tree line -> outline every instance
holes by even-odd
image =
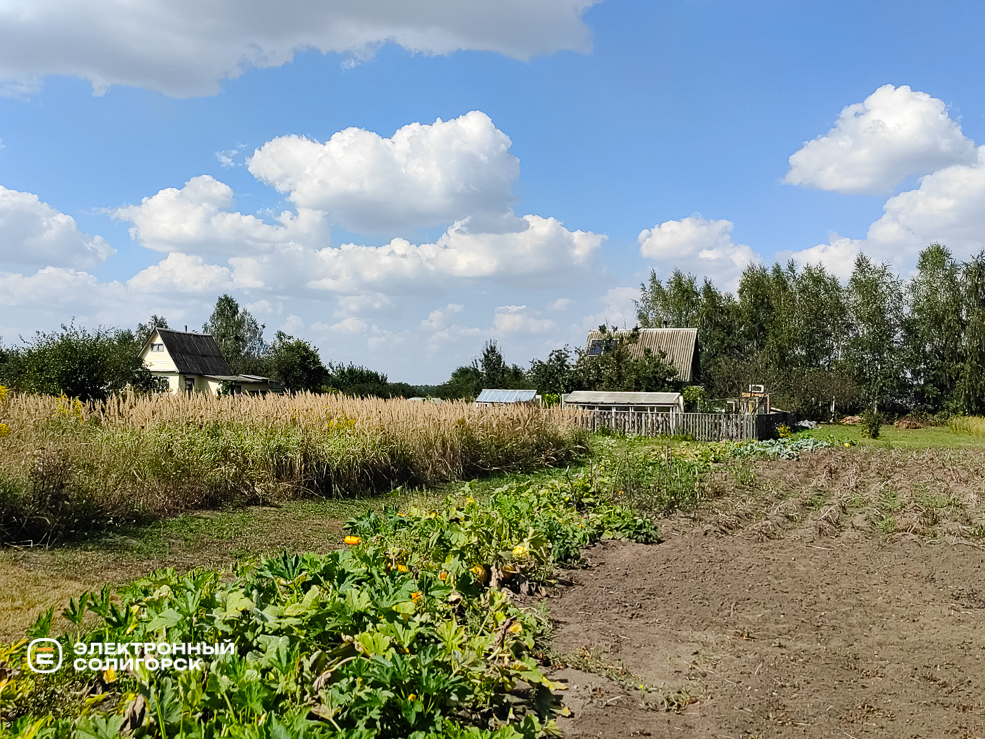
[[[653,271],[636,304],[639,327],[697,328],[695,383],[702,391],[688,390],[689,397],[735,398],[751,384],[765,384],[774,405],[816,420],[865,410],[897,413],[985,415],[985,253],[961,262],[943,245],[933,244],[920,253],[915,273],[905,280],[886,265],[859,254],[850,277],[844,284],[823,266],[749,265],[743,272],[735,295],[718,288],[713,281],[677,270],[662,282]],[[229,295],[222,295],[202,330],[214,336],[234,373],[270,377],[290,391],[335,392],[360,396],[471,399],[484,388],[535,389],[542,394],[561,394],[575,390],[652,391],[684,389],[677,373],[662,354],[632,353],[633,331],[617,332],[602,326],[602,351],[566,347],[532,360],[526,368],[507,362],[495,341],[488,341],[473,362],[456,368],[444,383],[424,386],[389,381],[385,374],[362,366],[323,362],[311,343],[278,331],[268,344],[263,335],[265,327]],[[58,332],[42,333],[16,347],[0,346],[0,384],[27,391],[99,400],[126,387],[154,392],[160,381],[142,367],[138,353],[155,327],[167,328],[166,318],[154,316],[134,330],[84,329],[71,324]]]
[[[140,352],[156,328],[170,328],[166,317],[154,315],[134,329],[99,328],[92,330],[71,323],[51,332],[37,332],[33,338],[11,346],[0,344],[0,384],[24,392],[68,396],[86,401],[103,399],[129,388],[137,392],[160,392],[167,389],[167,382],[147,371],[140,358]],[[233,373],[269,377],[290,392],[341,392],[350,395],[384,397],[410,397],[429,394],[431,387],[389,382],[385,374],[353,364],[323,363],[316,348],[306,341],[278,331],[271,342],[265,341],[263,325],[233,298],[227,294],[220,297],[201,330],[214,336]]]
[[[662,283],[652,271],[637,304],[640,326],[697,327],[699,380],[710,397],[734,397],[751,383],[766,385],[775,404],[807,418],[824,419],[833,413],[872,411],[888,413],[985,414],[985,253],[962,263],[944,246],[935,242],[920,253],[915,274],[904,280],[889,267],[860,254],[845,285],[822,266],[749,265],[741,276],[736,296],[720,290],[707,277],[700,286],[695,276],[676,271]]]

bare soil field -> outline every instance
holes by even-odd
[[[710,503],[692,519],[673,522],[663,543],[651,547],[606,541],[587,552],[591,568],[564,573],[570,583],[547,601],[556,627],[552,647],[558,667],[551,677],[568,682],[564,698],[573,715],[558,722],[568,737],[975,737],[985,737],[985,551],[976,535],[980,524],[981,458],[948,459],[934,452],[911,454],[830,452],[792,461],[757,462],[727,497]],[[950,508],[933,503],[946,493]]]

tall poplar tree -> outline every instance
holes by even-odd
[[[918,259],[917,272],[908,285],[909,311],[906,324],[908,357],[907,361],[915,406],[923,410],[936,411],[953,401],[964,363],[964,338],[967,324],[966,313],[967,296],[963,294],[961,268],[946,247],[936,243],[923,250]]]
[[[238,302],[227,293],[219,298],[209,319],[203,326],[203,331],[213,336],[234,373],[248,372],[253,369],[252,374],[268,374],[270,369],[265,361],[269,348],[263,338],[264,325],[259,323],[245,308],[240,308]]]
[[[968,415],[985,415],[985,252],[980,252],[964,266],[963,273],[965,316],[967,323],[963,344],[964,358],[957,390],[957,403],[961,411]]]
[[[849,321],[849,335],[845,349],[845,359],[857,383],[864,402],[874,410],[899,402],[904,376],[903,332],[904,300],[902,281],[892,272],[887,264],[875,264],[867,256],[860,254],[857,258],[846,292]]]

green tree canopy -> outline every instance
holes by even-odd
[[[914,405],[922,409],[942,408],[954,394],[961,376],[965,355],[964,339],[967,329],[967,298],[962,282],[961,267],[946,247],[935,243],[923,250],[918,258],[917,273],[908,283],[909,313],[906,320],[907,362],[913,388]]]
[[[597,353],[590,353],[584,349],[576,349],[577,358],[572,369],[575,389],[597,391],[630,392],[645,392],[678,391],[682,388],[677,369],[667,361],[662,352],[656,355],[647,349],[640,357],[630,347],[639,340],[638,327],[629,333],[623,333],[603,325],[599,327],[603,335],[601,351]]]
[[[138,324],[135,334],[137,343],[142,347],[150,337],[156,328],[169,328],[167,320],[163,317],[153,314],[146,323]]]
[[[139,353],[141,346],[133,332],[99,327],[94,332],[73,324],[61,326],[61,331],[37,332],[35,338],[20,348],[7,350],[8,357],[4,364],[4,382],[21,391],[52,395],[65,395],[85,401],[102,400],[115,393],[130,389],[140,392],[160,391],[163,383],[143,366]]]
[[[898,403],[904,379],[903,329],[904,317],[904,295],[902,281],[892,272],[887,264],[877,264],[861,253],[856,260],[853,273],[848,283],[846,298],[849,321],[849,333],[845,348],[845,359],[858,386],[864,403],[876,410],[886,405]]]
[[[256,370],[268,368],[263,362],[258,366],[256,360],[267,357],[269,348],[263,338],[264,325],[259,323],[245,308],[240,308],[238,302],[226,293],[219,298],[209,319],[203,326],[203,331],[213,336],[234,373],[265,374]]]
[[[286,389],[292,392],[318,392],[328,379],[328,371],[321,361],[318,351],[307,342],[278,331],[270,350],[270,360],[273,377],[283,383]]]

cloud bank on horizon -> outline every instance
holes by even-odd
[[[95,0],[84,4],[67,0],[10,0],[0,6],[0,79],[5,81],[7,94],[29,94],[39,90],[46,76],[67,75],[88,79],[97,95],[114,85],[140,87],[178,98],[217,94],[222,80],[238,78],[248,68],[279,67],[291,61],[298,52],[310,49],[346,55],[349,64],[370,59],[379,47],[390,41],[412,52],[434,55],[464,50],[492,51],[522,60],[563,50],[586,52],[591,49],[591,35],[581,16],[597,0],[500,0],[494,3],[452,0],[284,0],[275,4],[263,0],[190,2]]]
[[[453,120],[403,126],[389,139],[361,129],[345,129],[323,143],[295,136],[279,137],[261,146],[248,160],[248,169],[260,181],[284,193],[296,208],[276,215],[271,221],[234,210],[235,194],[230,186],[209,175],[195,175],[180,188],[165,188],[135,204],[119,206],[108,213],[113,219],[130,224],[129,235],[140,246],[167,256],[124,281],[102,282],[81,268],[97,265],[114,253],[104,239],[79,233],[74,221],[28,193],[0,191],[0,227],[17,218],[20,228],[6,228],[9,253],[32,253],[29,265],[44,266],[34,274],[0,273],[3,303],[29,308],[49,307],[91,313],[94,305],[115,306],[118,314],[172,312],[189,298],[205,304],[218,293],[237,291],[266,296],[253,304],[259,313],[273,313],[297,297],[336,301],[333,321],[313,321],[306,329],[318,337],[367,335],[370,346],[413,342],[415,331],[391,331],[366,320],[366,315],[393,313],[402,297],[442,295],[457,284],[478,282],[545,289],[590,277],[606,235],[568,229],[553,216],[513,215],[510,189],[519,174],[519,161],[509,152],[510,141],[484,113],[473,111]],[[453,302],[421,321],[415,333],[425,335],[430,353],[454,340],[479,335],[542,335],[559,325],[532,306],[511,304],[496,306],[485,329],[454,322],[462,306]],[[331,243],[331,226],[338,223],[353,229],[370,222],[372,212],[387,212],[378,231],[400,231],[423,224],[447,226],[435,242],[414,244],[399,236],[380,246]],[[304,331],[305,322],[292,312],[285,325]],[[41,234],[47,249],[34,248]]]
[[[83,311],[94,302],[124,306],[128,315],[154,305],[180,303],[182,294],[207,300],[217,293],[240,290],[263,296],[262,307],[304,296],[337,301],[333,322],[313,322],[309,329],[324,336],[370,334],[377,344],[412,339],[411,333],[390,331],[365,320],[366,312],[392,312],[401,297],[442,294],[451,283],[479,281],[541,288],[586,279],[596,268],[606,235],[569,229],[552,216],[513,215],[511,189],[519,175],[519,160],[510,152],[511,141],[483,112],[473,111],[452,120],[407,124],[388,138],[360,128],[344,129],[323,142],[297,136],[277,137],[259,147],[247,161],[249,173],[285,196],[294,207],[268,220],[234,210],[233,188],[209,175],[194,175],[180,188],[165,188],[135,204],[111,209],[112,218],[130,224],[130,236],[140,246],[167,256],[124,281],[101,282],[86,270],[110,258],[116,252],[101,236],[82,234],[74,220],[32,194],[0,188],[0,222],[4,263],[38,272],[0,274],[4,305],[28,308],[53,304]],[[918,187],[891,196],[863,240],[833,235],[828,243],[785,254],[803,264],[821,263],[845,279],[860,251],[891,261],[900,269],[911,267],[919,250],[932,241],[944,241],[961,253],[980,245],[985,226],[985,155],[948,115],[943,102],[924,93],[887,85],[842,112],[835,127],[793,154],[785,182],[851,193],[885,188],[922,172]],[[762,258],[751,246],[733,241],[733,221],[693,215],[642,229],[637,240],[640,254],[664,277],[674,268],[708,277],[732,291],[746,266]],[[496,306],[487,329],[459,324],[460,303],[436,309],[414,329],[427,334],[431,352],[463,336],[557,333],[560,324],[547,314],[571,301],[560,297],[540,310],[517,304]],[[331,243],[333,224],[358,232],[397,233],[419,226],[443,225],[446,229],[435,242],[414,244],[398,236],[379,246]],[[569,327],[569,339],[597,320],[634,321],[630,287],[608,292],[609,318],[598,312]],[[305,325],[291,313],[297,330]]]
[[[746,63],[730,50],[735,28],[701,13],[701,3],[603,3],[599,0],[506,0],[501,3],[410,0],[167,3],[96,0],[85,7],[62,0],[0,2],[0,96],[3,178],[0,190],[0,336],[53,328],[73,315],[88,323],[132,325],[154,313],[197,327],[219,294],[230,291],[265,324],[314,340],[333,359],[350,359],[399,374],[411,366],[443,368],[467,362],[486,338],[499,338],[516,359],[543,355],[600,324],[633,325],[638,287],[652,268],[662,278],[679,268],[733,291],[748,264],[776,259],[823,264],[844,279],[861,252],[907,272],[928,243],[945,242],[960,259],[981,249],[985,223],[985,155],[980,124],[957,114],[962,95],[921,75],[868,69],[865,87],[832,81],[825,90],[796,76],[769,116],[753,69],[729,79],[736,93],[718,129],[722,141],[689,139],[709,100],[723,100],[713,71]],[[25,132],[57,116],[71,121],[75,104],[91,115],[57,131],[72,141],[57,153],[24,151]],[[104,198],[53,185],[61,169],[133,183]],[[781,231],[783,202],[826,221],[821,228]],[[114,160],[112,138],[132,122],[155,130]],[[699,29],[698,66],[685,64],[687,29]],[[271,90],[288,114],[266,117]],[[117,128],[103,124],[121,111],[126,122]],[[733,192],[749,172],[749,194]],[[35,179],[34,167],[56,173]],[[920,84],[884,84],[887,77]],[[652,44],[656,27],[666,43]]]

